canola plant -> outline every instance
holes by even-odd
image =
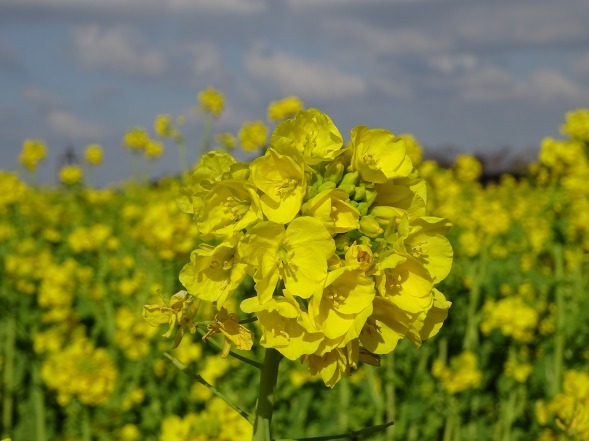
[[[505,174],[496,183],[480,184],[483,165],[474,156],[462,155],[447,169],[426,158],[414,136],[359,126],[345,139],[329,117],[292,96],[270,104],[266,118],[246,122],[237,133],[214,132],[225,103],[222,93],[210,87],[197,96],[205,124],[199,162],[179,176],[162,179],[155,185],[140,182],[150,164],[175,145],[181,164],[186,165],[188,144],[182,135],[183,119],[158,114],[152,131],[137,126],[126,132],[121,143],[133,159],[133,180],[116,188],[94,189],[84,184],[85,177],[105,159],[100,145],[87,146],[82,164],[68,164],[59,172],[59,187],[38,186],[34,177],[49,149],[42,140],[25,140],[19,157],[22,174],[0,171],[0,436],[14,440],[236,440],[263,439],[264,412],[256,411],[261,372],[271,364],[263,354],[274,354],[276,400],[270,413],[273,439],[310,438],[350,432],[373,440],[589,440],[589,323],[586,291],[589,244],[589,111],[582,109],[567,113],[560,139],[546,138],[524,177]],[[255,156],[249,162],[236,160],[238,147]]]

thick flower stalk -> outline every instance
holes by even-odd
[[[407,337],[416,346],[437,333],[446,317],[450,304],[436,286],[450,271],[454,253],[446,236],[451,224],[445,219],[431,217],[426,212],[426,186],[407,153],[404,139],[385,130],[359,126],[352,130],[350,143],[345,146],[341,134],[328,116],[315,109],[302,110],[276,127],[264,155],[248,163],[237,161],[227,153],[214,152],[204,155],[179,200],[180,209],[192,215],[203,241],[194,252],[179,276],[189,295],[204,301],[213,302],[220,311],[227,307],[246,276],[253,278],[256,289],[240,303],[239,311],[229,311],[243,318],[252,313],[261,325],[261,346],[274,349],[288,359],[305,361],[311,373],[320,375],[327,386],[332,387],[362,361],[378,364],[380,355],[392,352],[399,340]]]

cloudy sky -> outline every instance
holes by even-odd
[[[361,124],[414,134],[429,151],[441,153],[450,144],[459,150],[490,154],[510,145],[512,156],[537,147],[542,136],[556,136],[565,111],[589,105],[589,2],[585,0],[69,0],[0,0],[0,169],[16,169],[23,139],[43,138],[52,152],[42,174],[44,180],[54,179],[57,158],[66,146],[74,146],[80,153],[88,143],[101,143],[107,160],[93,178],[97,185],[119,180],[130,175],[130,165],[120,142],[126,129],[139,124],[150,128],[158,112],[187,116],[186,133],[189,143],[197,144],[202,121],[195,112],[197,92],[210,84],[224,91],[228,108],[215,129],[236,131],[244,120],[265,119],[267,103],[291,94],[298,95],[308,107],[317,107],[329,114],[346,137],[353,126]],[[177,169],[177,153],[171,144],[154,174],[171,173]]]

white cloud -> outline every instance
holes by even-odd
[[[219,12],[231,14],[253,14],[264,12],[267,6],[266,0],[123,0],[102,0],[98,1],[92,0],[2,0],[4,7],[22,8],[38,7],[63,12],[64,10],[81,12],[90,14],[98,12],[115,14],[119,13],[136,11],[152,13],[169,12],[176,13],[197,12],[201,13],[214,12]]]
[[[74,32],[76,49],[76,56],[81,65],[90,70],[100,70],[134,76],[158,76],[164,73],[166,66],[164,55],[154,50],[143,47],[139,38],[127,28],[121,26],[108,29],[102,29],[96,25],[76,28]]]
[[[192,11],[205,12],[216,12],[242,14],[254,14],[264,12],[267,7],[266,1],[262,0],[177,0],[166,0],[170,10],[174,12],[188,12]]]
[[[386,29],[377,27],[367,22],[349,19],[333,19],[325,21],[324,30],[340,42],[343,47],[351,47],[362,52],[366,51],[375,54],[410,54],[414,55],[439,51],[451,47],[448,38],[437,38],[429,34],[424,29],[398,28],[392,28]]]
[[[38,86],[28,86],[23,89],[22,94],[25,101],[34,105],[35,106],[52,109],[59,107],[63,105],[63,100],[61,97],[54,93]]]
[[[478,61],[476,57],[468,54],[441,54],[439,55],[435,55],[427,59],[427,63],[436,70],[444,74],[453,74],[462,71],[469,71],[477,67]]]
[[[589,99],[589,89],[582,87],[558,72],[548,69],[543,69],[532,72],[528,77],[520,78],[499,67],[490,65],[469,72],[458,80],[459,93],[465,101],[491,102],[512,99],[523,99],[530,102],[563,101],[574,103]]]
[[[296,94],[303,98],[335,99],[346,97],[362,95],[367,91],[367,85],[364,79],[358,76],[344,72],[334,65],[324,61],[314,61],[297,57],[286,52],[274,51],[268,53],[256,48],[245,55],[244,65],[248,73],[259,80],[266,81],[275,85],[285,94]]]
[[[101,127],[95,124],[82,121],[75,115],[66,111],[58,110],[50,112],[47,116],[47,122],[50,128],[58,135],[71,139],[79,140],[80,139],[88,142],[92,142],[103,136],[105,134],[105,130]]]
[[[361,5],[365,7],[373,6],[378,4],[393,3],[414,3],[428,1],[426,0],[351,0],[288,0],[288,5],[291,10],[304,11],[312,9],[331,9],[339,7],[347,7],[357,5]]]
[[[214,44],[206,42],[198,43],[188,49],[194,56],[194,60],[192,66],[193,72],[198,75],[206,76],[208,75],[213,76],[217,76],[223,71],[221,59],[221,55],[218,49]]]
[[[589,89],[582,87],[558,72],[550,69],[544,69],[532,73],[528,79],[516,82],[514,89],[516,95],[528,98],[536,98],[542,101],[547,101],[557,99],[565,99],[574,102],[581,102],[589,99]]]

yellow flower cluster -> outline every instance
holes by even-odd
[[[271,102],[268,107],[268,120],[276,122],[281,121],[287,118],[294,116],[298,111],[303,109],[304,106],[302,102],[298,97],[294,96],[290,96],[280,100]]]
[[[25,193],[27,189],[26,184],[21,181],[16,174],[4,171],[0,171],[0,212],[6,207],[19,201]]]
[[[480,161],[473,156],[469,155],[459,155],[456,159],[454,171],[458,180],[464,182],[473,182],[478,181],[482,174],[482,165]]]
[[[584,372],[574,370],[570,370],[564,373],[563,387],[563,391],[557,395],[547,404],[543,402],[537,402],[536,407],[536,416],[538,421],[541,425],[545,425],[553,418],[557,428],[566,436],[579,441],[589,441],[589,375]]]
[[[103,160],[103,151],[100,145],[95,144],[91,144],[86,147],[85,154],[85,159],[87,163],[91,165],[96,166],[101,164]]]
[[[560,129],[562,133],[580,141],[587,143],[589,143],[589,109],[577,109],[566,114],[565,119],[565,124],[562,125]]]
[[[248,163],[238,162],[227,153],[211,152],[202,158],[178,204],[184,211],[193,215],[201,240],[214,242],[201,244],[181,272],[179,279],[193,297],[215,303],[220,311],[248,274],[255,282],[255,296],[241,301],[240,311],[256,315],[262,330],[261,345],[276,349],[289,359],[305,361],[311,374],[320,373],[327,386],[332,386],[362,360],[378,363],[378,355],[391,352],[404,336],[417,346],[437,333],[446,317],[450,303],[435,287],[450,271],[453,255],[451,245],[445,236],[450,226],[447,220],[428,216],[426,212],[426,186],[407,155],[404,140],[387,131],[360,126],[352,129],[350,142],[345,148],[342,136],[329,117],[316,109],[301,111],[275,128],[266,154]]]
[[[252,426],[244,419],[219,398],[215,397],[208,402],[206,409],[199,413],[188,413],[184,418],[174,415],[166,417],[162,423],[160,441],[225,441],[246,440],[251,439],[252,433]]]
[[[73,165],[66,165],[61,168],[59,174],[59,178],[62,183],[66,185],[72,185],[80,183],[82,181],[83,173],[81,167],[77,165],[71,164]]]
[[[252,122],[247,122],[243,124],[239,131],[238,136],[240,143],[243,149],[248,152],[254,151],[262,148],[267,144],[268,129],[262,121],[254,121]]]
[[[157,329],[149,325],[146,321],[142,320],[140,315],[126,307],[121,307],[116,314],[116,322],[117,330],[115,336],[116,343],[121,349],[127,358],[131,360],[139,360],[150,352],[151,348],[151,340],[157,332]]]
[[[210,114],[214,117],[219,117],[223,111],[224,103],[224,97],[222,93],[210,85],[209,87],[203,90],[199,93],[197,98],[202,110],[206,113]]]
[[[58,402],[63,406],[67,405],[73,397],[84,404],[94,406],[100,405],[106,402],[114,388],[117,377],[117,371],[114,362],[104,348],[96,348],[89,340],[81,338],[59,351],[51,354],[44,360],[41,369],[41,375],[46,385],[50,388],[56,390]]]
[[[482,373],[477,366],[477,359],[475,353],[466,351],[450,360],[450,365],[446,366],[442,360],[438,359],[434,361],[432,368],[432,375],[441,380],[443,389],[451,394],[455,394],[464,390],[478,388],[482,379]]]
[[[516,341],[525,342],[529,342],[534,338],[539,319],[539,313],[537,309],[528,305],[520,296],[512,296],[496,301],[490,300],[485,303],[483,309],[483,317],[480,328],[483,333],[487,335],[491,333],[494,329],[500,329],[504,335],[513,337]]]
[[[29,171],[35,171],[39,162],[45,158],[47,154],[47,150],[45,142],[41,140],[26,139],[23,143],[20,158],[20,163]]]

